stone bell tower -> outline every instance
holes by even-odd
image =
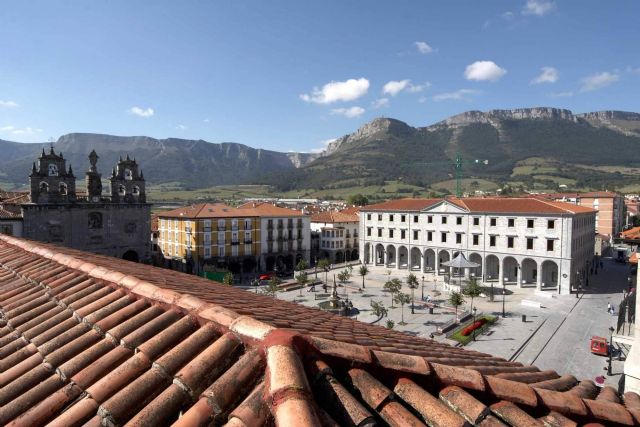
[[[45,153],[44,147],[40,156],[37,161],[33,163],[31,174],[29,176],[31,202],[39,204],[48,203],[70,203],[74,202],[76,198],[75,179],[70,165],[67,171],[65,160],[62,153],[56,154],[51,146],[49,153]]]
[[[99,157],[95,151],[96,150],[92,150],[88,157],[90,162],[90,167],[86,174],[86,179],[85,177],[87,192],[87,197],[89,202],[100,202],[101,200],[102,191],[101,174],[97,170],[97,162]]]
[[[125,161],[121,158],[112,172],[111,180],[111,198],[112,202],[121,203],[146,203],[145,181],[142,173],[135,159],[131,159],[127,154]]]

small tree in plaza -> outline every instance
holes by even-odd
[[[328,284],[327,279],[327,275],[330,269],[330,265],[331,265],[328,259],[324,258],[325,259],[322,259],[318,262],[317,267],[318,268],[325,272],[325,284],[329,285]]]
[[[346,282],[348,282],[350,278],[351,275],[349,271],[345,269],[338,274],[338,280],[344,285],[342,286],[346,286]]]
[[[464,304],[465,302],[464,296],[459,292],[453,291],[450,295],[448,301],[449,304],[455,308],[455,312],[456,320],[457,322],[458,316],[458,307]]]
[[[388,319],[386,323],[386,327],[389,329],[393,329],[395,325],[395,322],[393,320],[389,319]]]
[[[479,284],[476,278],[470,278],[467,282],[466,286],[462,292],[464,296],[471,298],[471,305],[470,309],[473,310],[474,299],[478,297],[482,294],[483,290]]]
[[[309,280],[308,276],[306,272],[300,272],[296,277],[297,282],[300,286],[300,296],[302,296],[302,291],[306,286],[309,282]]]
[[[387,316],[388,315],[388,311],[387,310],[381,301],[373,301],[373,299],[370,303],[372,311],[372,313],[380,319]]]
[[[309,265],[307,261],[303,259],[301,259],[296,266],[296,270],[299,271],[305,270],[309,268]]]
[[[223,280],[222,283],[226,285],[231,286],[233,285],[233,280],[234,278],[232,273],[230,271],[223,276]]]
[[[366,265],[364,265],[360,266],[358,273],[362,278],[362,287],[364,290],[365,286],[365,277],[369,272],[369,270]]]
[[[400,325],[405,325],[403,314],[404,312],[404,305],[410,302],[411,301],[411,297],[407,294],[400,292],[398,292],[394,298],[395,302],[399,304],[401,307],[401,320]]]
[[[410,273],[407,278],[406,281],[407,284],[411,290],[411,313],[415,315],[414,306],[414,293],[415,289],[417,289],[419,285],[418,279],[416,275],[412,273]]]
[[[281,279],[274,275],[267,283],[263,291],[266,295],[270,295],[274,298],[276,298],[276,295],[279,290],[279,286],[282,282]]]
[[[391,308],[394,308],[393,303],[393,299],[396,293],[400,291],[402,287],[402,284],[400,280],[396,278],[389,280],[384,284],[383,289],[384,290],[391,293],[391,298],[392,296],[391,303]]]

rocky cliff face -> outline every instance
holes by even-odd
[[[435,124],[436,127],[466,125],[476,123],[492,124],[501,120],[522,120],[526,119],[533,120],[567,120],[575,122],[577,118],[570,110],[547,107],[538,107],[534,108],[528,108],[505,110],[491,110],[487,112],[475,111],[470,111],[456,115]]]
[[[321,155],[328,155],[334,153],[342,147],[348,144],[374,138],[383,134],[385,137],[392,136],[403,138],[416,132],[416,129],[399,120],[389,118],[379,117],[364,125],[355,132],[336,139],[336,140],[328,144],[327,148]]]

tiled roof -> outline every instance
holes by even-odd
[[[593,209],[569,203],[560,202],[534,197],[482,197],[464,198],[448,197],[444,199],[405,199],[393,200],[363,207],[363,211],[412,211],[417,212],[439,203],[445,200],[469,212],[476,213],[512,213],[517,214],[521,213],[540,214],[563,214],[596,213]]]
[[[348,210],[336,211],[333,210],[320,212],[312,215],[311,220],[312,222],[333,223],[355,222],[359,222],[359,215],[357,210],[353,210],[347,211]]]
[[[627,230],[621,232],[621,237],[625,239],[632,239],[630,240],[640,239],[640,227],[634,227]]]
[[[7,204],[6,205],[0,204],[0,219],[18,219],[22,218],[22,214],[20,206],[17,205]]]
[[[250,217],[257,216],[257,214],[253,212],[232,207],[219,203],[201,203],[158,213],[158,216],[162,218],[176,218],[193,219],[243,217]]]
[[[634,425],[640,422],[640,395],[628,393],[621,397],[610,387],[599,389],[590,381],[578,382],[575,378],[419,338],[230,287],[193,276],[55,246],[0,235],[0,425],[19,426],[129,425],[134,426],[172,425],[179,426],[226,425],[230,426],[413,425],[459,426],[468,425],[572,425],[593,422],[603,425]]]
[[[30,192],[22,192],[6,191],[0,189],[0,203],[9,203],[17,205],[30,202]]]
[[[362,211],[407,211],[418,212],[442,201],[442,199],[420,199],[407,198],[401,199],[391,200],[377,204],[373,204],[362,207]]]
[[[271,203],[265,202],[249,202],[239,206],[238,209],[255,212],[255,216],[266,217],[293,217],[304,216],[303,212],[298,210],[280,207],[276,206]]]

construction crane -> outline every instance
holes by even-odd
[[[462,194],[461,182],[462,176],[462,170],[464,165],[474,164],[479,165],[489,165],[489,159],[476,159],[469,161],[464,161],[460,153],[458,152],[455,157],[453,164],[450,160],[437,162],[425,162],[421,164],[434,165],[451,164],[454,166],[454,178],[456,182],[456,196],[461,198]]]

